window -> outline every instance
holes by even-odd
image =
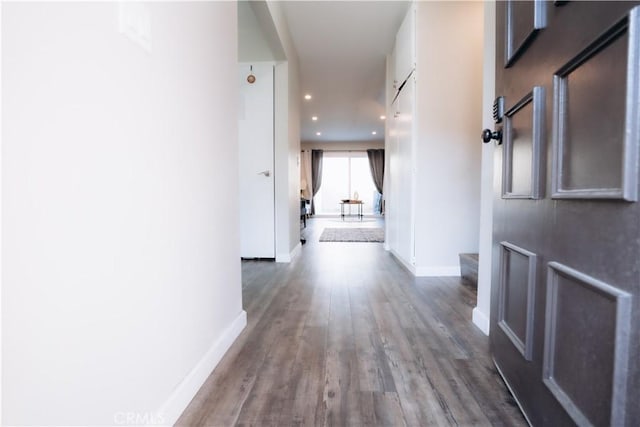
[[[375,187],[371,175],[368,157],[366,152],[329,152],[325,151],[323,157],[322,184],[315,198],[316,214],[340,215],[340,200],[354,198],[354,193],[358,192],[358,198],[364,202],[363,209],[363,214],[372,214],[380,196]],[[357,210],[357,207],[349,207]]]

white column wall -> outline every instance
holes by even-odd
[[[493,185],[494,169],[493,165],[494,143],[483,144],[482,153],[480,223],[479,246],[478,293],[477,305],[473,311],[473,321],[485,334],[489,335],[491,288],[493,211]],[[495,96],[495,19],[495,0],[489,0],[484,3],[484,52],[483,75],[483,128],[493,129],[492,107]]]
[[[2,425],[67,425],[172,424],[246,323],[241,301],[238,221],[237,134],[237,33],[236,5],[232,2],[180,3],[139,3],[132,7],[150,23],[150,52],[119,31],[119,3],[2,3],[2,332],[3,336]]]
[[[276,212],[276,262],[290,262],[301,249],[300,240],[300,190],[299,186],[300,166],[300,107],[301,103],[299,83],[299,69],[298,58],[284,13],[281,2],[270,0],[266,2],[283,49],[287,59],[276,66],[275,83],[275,134]]]
[[[388,84],[402,74],[407,62],[416,61],[415,79],[406,84],[395,104],[388,106],[388,129],[386,143],[388,161],[387,228],[387,247],[416,276],[456,276],[460,274],[458,254],[478,251],[481,145],[479,138],[482,123],[483,3],[470,1],[462,2],[436,1],[431,2],[415,2],[408,12],[408,18],[415,11],[415,31],[407,31],[407,17],[397,36],[395,50],[387,60]],[[405,47],[415,45],[415,54]],[[400,49],[403,53],[400,62],[397,55]]]
[[[483,7],[481,2],[443,2],[416,2],[416,29],[417,70],[416,85],[416,142],[415,231],[416,249],[415,274],[421,276],[460,275],[458,253],[477,252],[479,227],[481,142],[479,136],[482,123]]]

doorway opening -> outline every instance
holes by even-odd
[[[377,191],[371,175],[369,160],[365,151],[325,152],[323,156],[322,184],[314,199],[317,215],[341,215],[340,202],[344,199],[358,199],[364,202],[362,207],[364,215],[372,215],[381,213],[381,203],[382,195]],[[351,209],[350,205],[344,209]]]

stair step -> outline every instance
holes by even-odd
[[[462,253],[464,254],[459,254],[461,274],[461,277],[469,284],[477,288],[478,274],[478,254],[470,253]]]

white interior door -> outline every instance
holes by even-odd
[[[239,71],[240,98],[239,113],[239,150],[240,216],[241,256],[245,258],[275,258],[275,237],[274,164],[274,64],[241,64]],[[247,80],[251,68],[256,81],[250,85]]]

